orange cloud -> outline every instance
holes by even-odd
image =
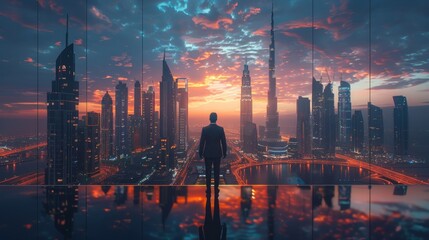
[[[246,21],[247,21],[247,19],[254,15],[260,14],[261,10],[262,9],[254,7],[250,7],[250,9],[245,11],[241,11],[237,14],[242,15],[243,15],[243,20]]]
[[[98,9],[94,6],[92,6],[92,9],[91,7],[90,11],[93,15],[99,19],[108,23],[111,23],[111,20],[104,14]]]
[[[269,26],[265,26],[261,28],[254,31],[252,34],[256,36],[267,36],[267,31],[269,31]]]
[[[75,45],[82,45],[83,43],[83,39],[79,38],[80,39],[76,39],[74,42]]]
[[[28,63],[33,63],[34,61],[31,57],[27,57],[24,61]]]
[[[0,10],[0,16],[2,16],[10,19],[10,20],[19,24],[23,27],[35,30],[46,32],[51,32],[53,31],[43,28],[40,24],[38,28],[37,25],[33,23],[28,23],[21,19],[21,16],[17,15],[16,13],[8,12],[1,12]]]
[[[187,57],[188,54],[185,54],[185,56],[182,56],[181,59],[183,61],[193,61],[195,65],[202,63],[200,62],[209,59],[213,54],[213,53],[209,51],[206,51],[201,54],[201,55],[196,58]]]
[[[61,14],[63,9],[64,8],[60,6],[56,3],[55,2],[54,0],[50,0],[49,2],[49,6],[51,10],[56,12],[57,14]]]
[[[228,5],[226,11],[224,11],[228,14],[231,14],[235,9],[238,5],[238,2],[237,2],[235,3],[234,3],[230,5]]]

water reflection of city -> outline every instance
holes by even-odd
[[[303,164],[285,164],[269,165],[255,166],[239,171],[240,177],[245,180],[247,184],[280,185],[288,184],[292,185],[301,184],[299,185],[312,184],[369,184],[369,171],[361,168],[346,166],[323,164],[314,164],[314,165],[302,163]],[[373,177],[371,178],[372,184],[385,184],[389,181],[382,181]]]
[[[226,186],[222,187],[218,205],[220,221],[227,225],[227,239],[351,239],[367,239],[370,235],[376,239],[425,239],[429,231],[429,187],[421,186],[373,186],[370,191],[367,186],[351,186],[347,185],[325,186]],[[1,239],[29,239],[37,237],[44,239],[199,239],[199,226],[205,225],[206,209],[205,186],[183,186],[179,187],[161,186],[90,186],[68,187],[10,187],[0,187],[2,212],[0,227]],[[215,200],[211,199],[211,207],[215,206]]]

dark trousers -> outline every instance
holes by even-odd
[[[212,164],[214,169],[214,177],[215,193],[218,194],[219,190],[219,178],[220,160],[222,159],[218,158],[205,158],[206,174],[206,182],[207,194],[211,193],[211,180]]]

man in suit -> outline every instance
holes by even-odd
[[[206,193],[209,198],[211,194],[211,174],[212,166],[213,164],[214,172],[215,193],[217,197],[219,193],[219,172],[221,157],[225,158],[227,153],[227,147],[224,129],[216,124],[217,118],[217,114],[213,112],[210,115],[210,124],[202,129],[199,148],[199,157],[205,159],[206,173]]]

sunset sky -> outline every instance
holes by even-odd
[[[268,82],[268,54],[271,2],[254,0],[242,1],[189,1],[185,0],[155,1],[124,1],[80,0],[76,1],[40,0],[38,7],[34,1],[10,0],[3,4],[0,13],[0,73],[2,86],[0,97],[0,116],[11,119],[32,118],[36,115],[37,97],[37,50],[39,54],[39,90],[40,118],[46,118],[46,94],[54,77],[55,59],[64,47],[66,14],[70,16],[69,42],[75,42],[76,66],[76,80],[80,81],[80,113],[93,110],[99,112],[101,99],[107,89],[114,98],[114,88],[119,80],[127,83],[129,90],[129,113],[133,111],[133,87],[136,80],[143,82],[143,89],[150,85],[156,86],[156,97],[159,97],[159,83],[161,79],[162,53],[166,49],[167,61],[174,76],[189,78],[189,111],[191,122],[215,110],[220,115],[236,119],[238,124],[241,77],[244,59],[247,55],[253,90],[253,107],[255,117],[263,120],[266,109]],[[429,65],[428,50],[429,34],[427,13],[429,2],[422,0],[413,2],[380,0],[371,2],[371,45],[369,38],[369,1],[314,1],[314,30],[312,35],[312,0],[293,1],[274,0],[274,17],[275,25],[277,93],[280,116],[295,114],[296,99],[301,95],[311,97],[312,62],[314,65],[314,76],[327,84],[329,76],[334,83],[335,99],[340,78],[351,83],[353,108],[363,108],[368,100],[369,45],[372,49],[371,75],[373,82],[372,100],[374,104],[385,107],[393,105],[392,95],[405,95],[412,106],[429,104]],[[39,48],[37,48],[37,8],[39,17]],[[314,60],[312,56],[312,42],[314,42]]]

